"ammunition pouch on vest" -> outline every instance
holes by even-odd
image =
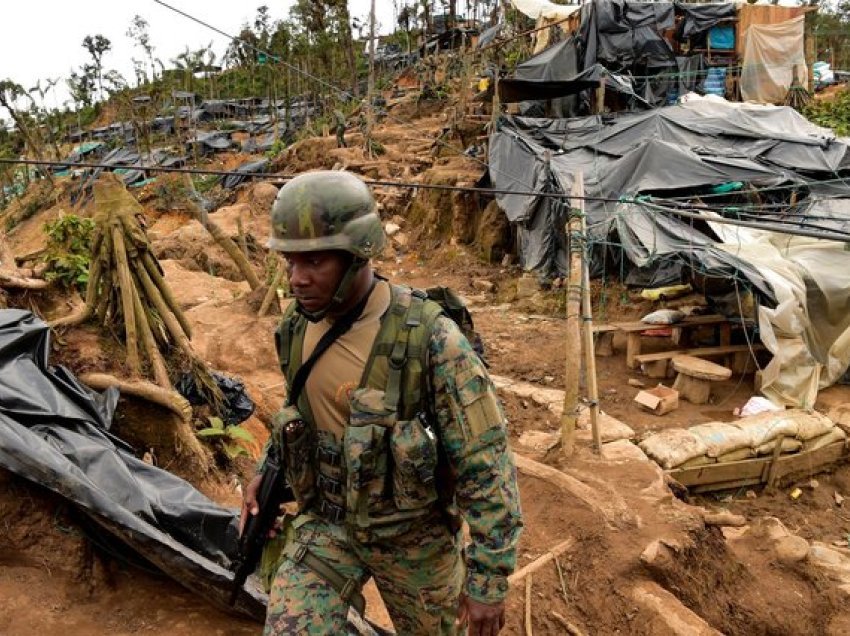
[[[351,415],[340,448],[330,435],[318,435],[306,391],[298,398],[298,410],[313,433],[303,438],[313,445],[311,451],[297,453],[297,460],[312,467],[294,467],[290,483],[303,510],[310,510],[335,523],[343,516],[347,525],[358,532],[358,537],[389,538],[406,532],[420,519],[434,514],[437,509],[447,510],[453,501],[453,486],[441,477],[448,472],[427,398],[428,348],[434,322],[443,311],[440,305],[427,299],[425,292],[392,285],[392,301],[384,316],[362,376],[360,386],[352,392],[350,400]],[[276,334],[276,342],[282,370],[290,384],[301,362],[306,320],[295,312],[293,303],[287,311]]]

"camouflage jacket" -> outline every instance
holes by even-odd
[[[467,574],[466,593],[475,600],[492,603],[504,599],[508,589],[507,578],[516,566],[516,549],[522,525],[515,466],[507,444],[506,420],[496,394],[496,390],[483,364],[455,323],[444,315],[436,320],[429,347],[433,406],[446,456],[456,472],[456,502],[469,527],[471,540],[466,552]]]
[[[516,563],[516,549],[522,525],[515,466],[507,444],[507,429],[505,416],[497,397],[496,391],[483,363],[456,323],[445,315],[439,315],[434,322],[428,343],[428,385],[427,406],[434,419],[445,460],[449,463],[454,475],[454,504],[468,524],[471,540],[466,549],[466,593],[473,599],[487,604],[503,600],[508,590],[507,578],[514,570]]]

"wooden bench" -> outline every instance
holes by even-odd
[[[652,378],[664,378],[668,376],[669,361],[676,356],[687,355],[699,358],[706,358],[723,357],[731,360],[726,364],[736,373],[745,373],[752,358],[752,353],[766,349],[762,344],[744,345],[726,345],[710,347],[685,349],[645,354],[635,356],[636,366],[641,367],[646,375]]]
[[[719,340],[721,346],[729,345],[731,341],[731,324],[725,316],[713,314],[698,316],[689,316],[677,323],[669,325],[663,325],[651,324],[639,321],[603,324],[595,325],[593,330],[597,337],[596,342],[596,354],[602,356],[608,356],[613,355],[612,341],[615,333],[622,332],[627,335],[626,363],[629,368],[634,369],[638,368],[639,364],[635,358],[641,354],[641,336],[643,331],[658,329],[671,329],[671,337],[674,343],[679,344],[683,343],[685,334],[690,329],[708,326],[716,326],[720,332]]]

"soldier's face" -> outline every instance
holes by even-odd
[[[350,257],[347,253],[335,250],[299,253],[285,253],[288,279],[291,292],[301,307],[308,312],[314,313],[323,310],[330,304],[342,278],[350,263]]]

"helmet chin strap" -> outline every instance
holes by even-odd
[[[342,278],[330,302],[323,308],[314,312],[307,311],[299,302],[296,307],[297,311],[309,321],[314,323],[320,321],[333,309],[340,306],[348,296],[356,276],[368,261],[362,258],[354,257],[351,263]]]

